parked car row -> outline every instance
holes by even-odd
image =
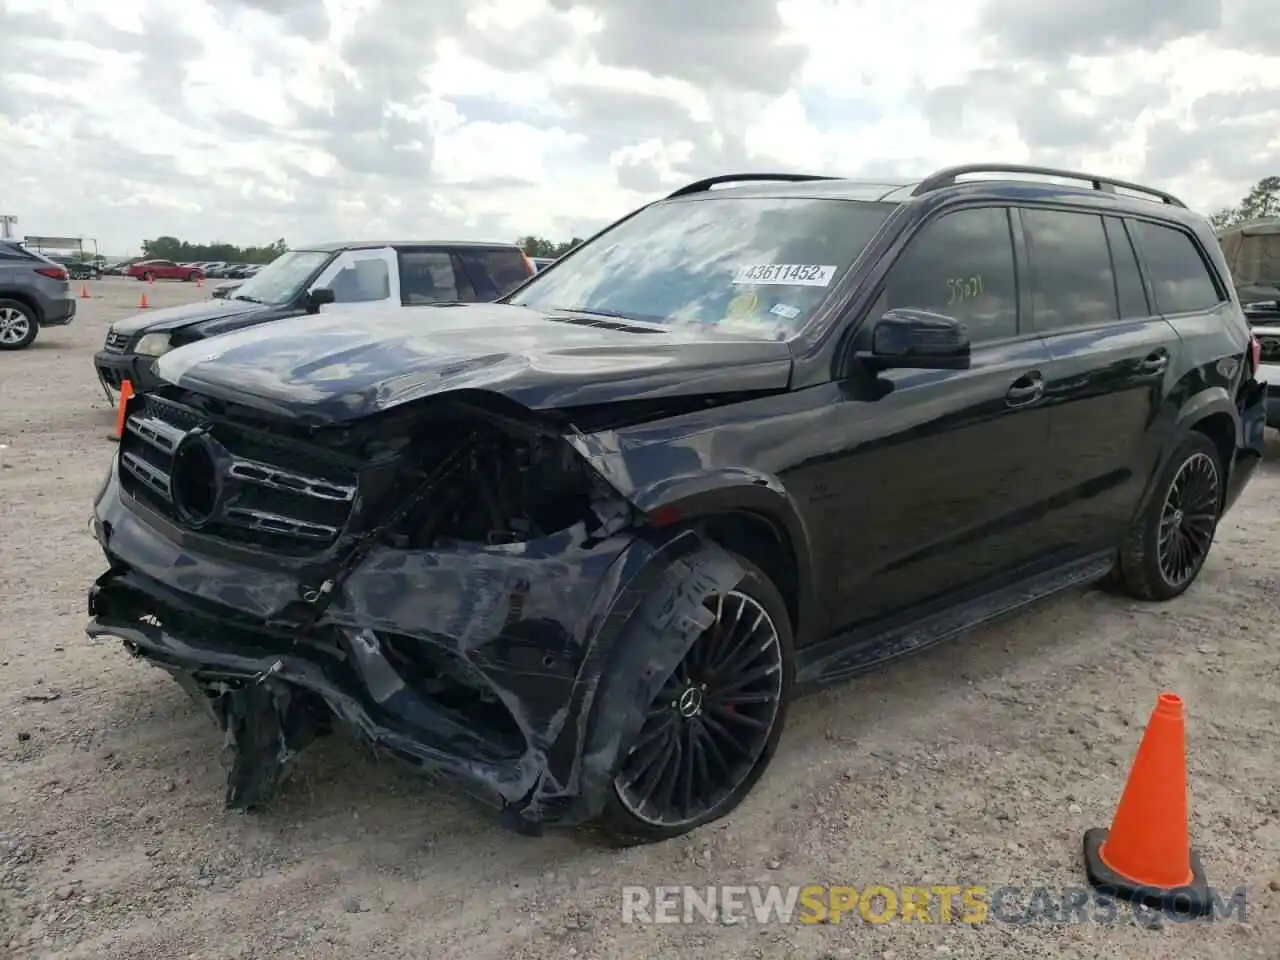
[[[488,801],[521,833],[593,821],[624,843],[665,840],[727,815],[747,796],[769,765],[793,699],[1062,591],[1107,580],[1137,599],[1166,602],[1197,581],[1222,517],[1238,499],[1261,460],[1266,412],[1259,353],[1211,227],[1176,197],[1141,185],[1070,171],[984,164],[940,170],[920,181],[885,184],[806,175],[730,175],[695,182],[622,218],[539,273],[517,249],[459,244],[355,244],[291,251],[223,300],[115,324],[103,360],[147,387],[125,404],[125,436],[94,506],[93,529],[108,566],[90,591],[88,630],[163,668],[218,719],[229,764],[227,804],[250,809],[266,803],[300,749],[337,726]]]
[[[206,278],[229,279],[244,279],[255,274],[263,268],[264,264],[229,263],[221,261],[183,263],[183,266],[200,269]]]
[[[150,272],[153,279],[189,279],[193,277],[226,279],[233,278],[244,279],[260,271],[265,264],[228,263],[224,261],[181,262],[160,258],[134,258],[101,268],[99,275],[116,276],[132,276],[141,279],[143,273]],[[148,272],[147,267],[153,268]]]

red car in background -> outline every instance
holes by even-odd
[[[203,279],[203,273],[198,267],[182,266],[172,261],[159,259],[139,261],[129,266],[126,275],[144,281],[150,281],[154,279],[166,279],[181,280],[187,282],[194,282]]]

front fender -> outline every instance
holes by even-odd
[[[616,585],[610,592],[607,610],[588,619],[596,628],[565,713],[567,721],[547,751],[544,774],[524,801],[513,806],[515,815],[530,825],[550,821],[577,823],[592,819],[602,811],[613,774],[643,725],[648,708],[665,681],[714,618],[705,601],[734,587],[745,573],[731,554],[690,530],[672,537],[638,544],[619,563]]]
[[[778,477],[756,470],[730,465],[684,464],[691,451],[675,445],[630,446],[612,430],[590,435],[573,435],[565,438],[618,493],[657,524],[667,526],[717,514],[746,512],[757,515],[773,524],[785,536],[797,568],[799,619],[795,632],[805,637],[816,609],[812,592],[814,559],[811,533],[795,500]]]

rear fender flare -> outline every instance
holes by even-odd
[[[1194,425],[1209,416],[1220,413],[1230,416],[1235,424],[1237,447],[1240,441],[1240,428],[1238,411],[1225,389],[1217,385],[1199,391],[1187,399],[1168,421],[1170,425],[1156,467],[1148,478],[1141,499],[1133,516],[1140,517],[1148,508],[1156,492],[1156,484],[1177,448]],[[1222,466],[1229,474],[1233,464],[1227,463]]]

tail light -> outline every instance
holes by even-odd
[[[1255,335],[1251,335],[1250,340],[1250,355],[1252,371],[1255,375],[1260,367],[1261,355],[1261,343]]]
[[[68,280],[69,276],[67,270],[62,267],[49,267],[37,268],[36,272],[44,276],[55,280],[64,281]]]

